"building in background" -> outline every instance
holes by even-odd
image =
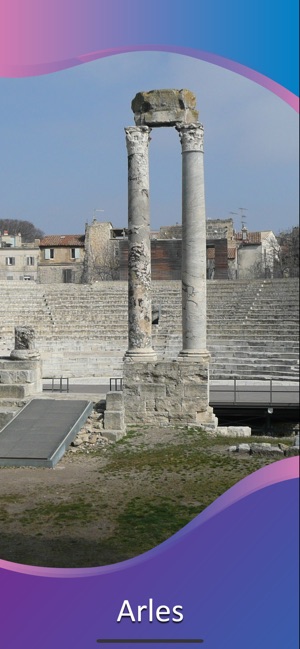
[[[40,252],[39,243],[38,239],[31,243],[23,243],[21,234],[15,235],[10,235],[8,231],[4,230],[0,235],[0,280],[37,281],[38,264]]]
[[[40,259],[38,269],[38,281],[41,283],[81,283],[83,272],[85,238],[83,234],[69,234],[67,235],[49,235],[40,240]]]
[[[128,272],[128,228],[114,228],[110,222],[99,222],[94,218],[91,224],[86,223],[84,234],[49,235],[30,243],[23,243],[21,235],[11,235],[5,230],[0,236],[0,280],[31,280],[43,283],[92,283],[98,281],[127,280]],[[244,224],[240,232],[234,232],[233,219],[228,219],[208,219],[206,229],[207,269],[207,279],[235,280],[239,279],[272,278],[277,265],[280,247],[273,231],[249,232]],[[179,223],[169,226],[161,226],[159,230],[151,232],[151,271],[153,280],[181,280],[181,246],[182,228]]]
[[[241,232],[235,233],[235,239],[237,251],[236,261],[237,279],[241,279],[270,278],[274,277],[274,272],[279,256],[280,247],[276,237],[273,231],[249,232],[244,225]]]

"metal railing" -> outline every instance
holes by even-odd
[[[240,404],[250,405],[249,395],[254,394],[259,394],[266,398],[264,399],[253,401],[258,405],[264,405],[268,407],[277,406],[281,402],[276,399],[276,396],[281,394],[290,395],[298,395],[298,399],[294,399],[290,404],[294,406],[299,402],[299,389],[298,382],[291,386],[276,385],[276,380],[272,379],[264,381],[263,385],[255,385],[247,384],[241,379],[234,378],[230,381],[234,385],[227,385],[230,380],[224,380],[224,384],[210,386],[210,401],[216,401],[215,393],[234,395],[232,399],[225,402],[229,405],[242,405]],[[248,398],[244,401],[239,398],[243,394],[247,394]],[[289,402],[285,399],[282,403],[285,405],[289,405]],[[242,385],[238,385],[238,381],[242,381]]]
[[[69,390],[69,377],[65,377],[61,376],[59,377],[43,377],[42,381],[51,381],[51,386],[50,388],[43,386],[43,390],[50,390],[53,392],[57,391],[61,392],[66,391],[68,394]],[[56,381],[60,381],[56,388]]]
[[[122,391],[123,389],[123,381],[122,377],[113,377],[115,378],[110,378],[109,383],[110,387],[110,391]]]

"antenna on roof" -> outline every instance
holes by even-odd
[[[94,208],[93,211],[93,222],[97,221],[96,220],[96,212],[104,212],[104,209],[102,209]]]
[[[233,215],[238,215],[238,213],[231,211],[230,210],[229,214],[235,216]],[[235,220],[233,219],[232,219],[233,221]]]
[[[241,222],[241,228],[242,230],[246,228],[246,215],[242,213],[245,211],[247,211],[247,208],[243,207],[239,207]]]

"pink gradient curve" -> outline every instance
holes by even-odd
[[[0,76],[14,78],[47,74],[63,70],[85,63],[109,56],[137,51],[158,51],[179,54],[199,59],[229,70],[247,78],[264,87],[279,97],[297,112],[299,112],[299,98],[294,94],[276,82],[260,73],[239,63],[211,53],[200,50],[182,47],[176,47],[160,45],[145,45],[141,46],[137,46],[114,48],[95,51],[65,59],[37,64],[15,65],[11,65],[7,64],[0,66]]]

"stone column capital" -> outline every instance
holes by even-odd
[[[145,151],[148,147],[150,140],[150,136],[151,128],[147,126],[133,126],[125,128],[126,139],[126,143],[128,155],[137,154],[144,155]]]
[[[178,131],[182,148],[182,152],[203,152],[203,143],[204,129],[202,123],[193,123],[189,124],[176,124],[176,130]]]

